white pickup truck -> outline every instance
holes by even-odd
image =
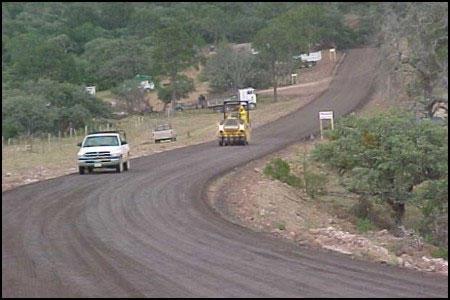
[[[177,141],[176,140],[177,135],[175,129],[172,128],[171,125],[166,123],[158,126],[157,127],[152,133],[154,141],[157,143],[163,140]]]
[[[87,135],[82,142],[77,145],[81,147],[78,153],[78,167],[80,175],[84,174],[86,169],[90,174],[94,168],[115,168],[117,172],[121,173],[121,172],[130,170],[129,151],[129,146],[125,139],[125,133],[121,131],[99,131]]]

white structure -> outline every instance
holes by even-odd
[[[148,80],[145,80],[140,82],[140,87],[144,89],[145,90],[154,90],[155,86],[153,82],[149,82]]]
[[[242,101],[248,101],[249,105],[249,108],[252,109],[256,108],[256,94],[253,92],[255,91],[254,88],[248,87],[250,88],[240,89],[239,90],[239,100]]]
[[[96,92],[96,87],[94,86],[87,86],[85,89],[87,93],[91,94],[91,95],[95,96]]]
[[[293,73],[292,75],[291,73],[291,84],[295,84],[297,83],[297,79],[298,75],[297,73]]]
[[[312,52],[308,54],[301,54],[300,57],[302,61],[309,62],[316,62],[321,60],[322,58],[321,50],[316,52]]]
[[[336,50],[335,48],[331,48],[330,50],[329,48],[329,52],[330,60],[336,61]]]
[[[319,112],[320,128],[321,139],[323,139],[323,129],[322,120],[331,120],[331,125],[332,131],[334,128],[334,122],[333,115],[333,111],[322,111],[324,112]]]

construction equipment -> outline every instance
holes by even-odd
[[[223,108],[224,120],[219,123],[218,137],[220,146],[227,145],[247,145],[250,139],[251,133],[251,125],[249,109],[249,101],[236,101],[224,101]]]

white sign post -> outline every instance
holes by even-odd
[[[330,48],[332,49],[329,49],[330,60],[336,61],[336,49],[334,48]]]
[[[292,85],[297,83],[297,78],[298,74],[297,73],[293,73],[292,75],[291,73],[291,83]]]
[[[320,129],[321,140],[323,140],[323,129],[322,120],[331,120],[331,125],[332,131],[334,128],[334,122],[333,115],[333,111],[322,111],[324,112],[319,112],[320,128]]]

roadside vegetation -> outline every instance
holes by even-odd
[[[338,182],[348,195],[354,195],[353,204],[344,209],[361,234],[376,229],[386,229],[398,236],[404,236],[411,229],[425,241],[439,247],[434,252],[434,256],[447,257],[448,249],[448,125],[446,120],[434,121],[427,119],[417,119],[413,113],[405,112],[391,111],[387,113],[358,117],[353,115],[339,119],[334,130],[325,131],[326,140],[317,144],[309,153],[303,153],[297,160],[289,162],[279,158],[272,159],[265,167],[264,174],[305,192],[312,199],[319,199],[328,194],[327,182],[331,181],[331,176],[338,178]]]

